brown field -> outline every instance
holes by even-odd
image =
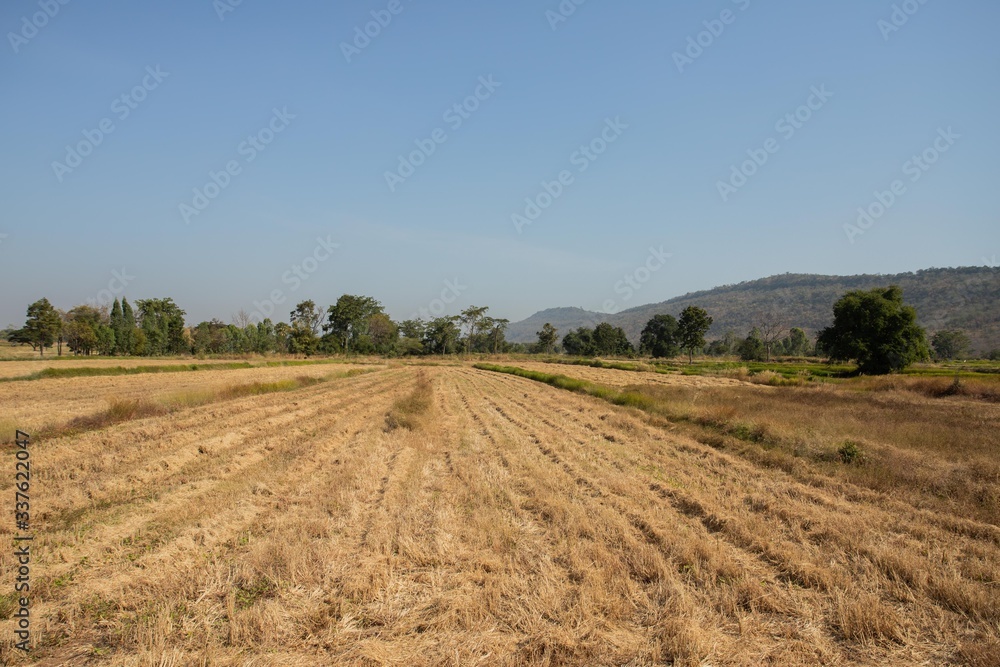
[[[132,368],[143,366],[171,366],[196,364],[200,366],[205,365],[231,363],[245,361],[241,358],[227,359],[213,359],[197,360],[190,357],[180,358],[159,358],[141,357],[119,358],[91,358],[66,355],[60,357],[47,355],[40,359],[36,353],[33,357],[24,359],[0,360],[0,378],[10,378],[26,376],[48,368],[62,369],[67,368],[113,368],[117,367]],[[264,358],[249,359],[247,363],[260,363]]]
[[[149,400],[173,400],[180,401],[236,385],[255,382],[270,382],[299,377],[322,378],[334,372],[340,372],[367,367],[351,364],[321,364],[312,365],[144,374],[113,376],[58,378],[21,382],[0,383],[0,406],[4,406],[0,418],[0,428],[10,430],[11,425],[30,433],[67,422],[73,418],[95,413],[113,401],[142,399]],[[6,441],[9,434],[4,433],[0,435],[0,441]]]
[[[293,391],[223,400],[32,444],[33,628],[38,644],[27,657],[11,648],[13,560],[10,549],[0,552],[0,660],[5,664],[74,665],[926,665],[1000,665],[1000,541],[997,461],[999,406],[985,401],[927,397],[896,389],[868,393],[837,388],[771,388],[730,381],[561,366],[548,371],[646,392],[664,406],[657,413],[642,412],[521,378],[460,366],[388,366],[362,376],[338,377]],[[252,370],[8,383],[0,399],[5,411],[23,390],[47,407],[22,418],[100,410],[100,396],[179,393],[217,373],[226,385]],[[847,437],[858,439],[865,459],[851,464],[828,460],[827,450]],[[291,377],[340,369],[320,366],[267,369]],[[10,503],[14,460],[7,445],[9,472],[0,488]],[[734,437],[733,424],[764,434],[759,440]],[[9,543],[14,529],[8,520],[0,526]],[[945,472],[947,484],[924,483]]]
[[[560,374],[617,387],[623,387],[639,383],[677,387],[706,388],[713,387],[752,387],[761,386],[730,377],[685,375],[660,373],[650,371],[641,373],[607,368],[598,368],[565,364],[516,360],[508,362],[513,366],[553,374]]]

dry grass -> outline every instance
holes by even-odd
[[[597,384],[589,392],[620,404],[636,406],[674,423],[701,442],[736,453],[758,463],[794,474],[804,481],[830,477],[878,491],[908,496],[913,504],[1000,524],[1000,461],[995,453],[1000,449],[1000,406],[979,400],[980,388],[973,398],[961,395],[939,398],[940,391],[953,383],[952,379],[895,377],[864,379],[859,383],[774,388],[752,384],[692,384],[687,377],[656,375],[642,376],[649,383],[620,385],[617,372],[539,363],[540,372],[558,372],[593,384],[608,374],[609,385]],[[962,381],[962,386],[995,385],[989,381]]]
[[[111,401],[141,401],[163,403],[190,401],[192,405],[198,405],[202,395],[213,397],[230,386],[278,382],[305,376],[320,378],[381,367],[341,364],[280,367],[258,367],[235,370],[206,371],[159,374],[46,379],[30,382],[0,382],[0,404],[3,408],[2,418],[11,420],[22,430],[33,433],[61,426],[73,418],[90,416],[107,408]]]
[[[424,427],[430,420],[432,416],[433,400],[433,385],[425,372],[419,372],[417,378],[416,385],[412,393],[394,403],[386,416],[386,431],[402,428],[413,431]]]
[[[796,401],[769,403],[773,396],[826,396],[797,389],[681,383],[670,400],[678,410],[708,409],[717,418],[745,426],[758,443],[689,422],[678,422],[524,379],[462,367],[401,367],[284,392],[258,393],[199,405],[196,398],[167,414],[38,442],[33,617],[41,644],[27,657],[0,645],[3,664],[106,665],[638,665],[997,664],[1000,635],[1000,528],[970,516],[963,505],[926,507],[921,496],[873,491],[839,475],[866,465],[806,460],[788,471],[765,458],[785,454],[768,440],[788,438],[800,425],[845,438],[835,425],[861,395],[837,391],[786,416],[764,412],[792,410]],[[963,444],[952,460],[970,456],[994,417],[990,403],[884,392],[864,395],[895,415],[949,409],[985,422],[966,442],[954,419],[938,426]],[[416,428],[386,428],[386,414],[423,415]],[[868,456],[879,456],[879,431],[860,440]],[[14,561],[9,551],[0,552],[0,567],[9,576]],[[703,442],[710,435],[724,441],[722,450]],[[0,624],[0,637],[10,637],[10,619]],[[626,372],[580,367],[583,372]]]
[[[880,392],[889,391],[899,391],[908,392],[932,398],[957,397],[969,398],[992,402],[1000,402],[1000,379],[980,379],[929,377],[885,376],[873,378],[866,378],[861,383],[856,383],[856,387],[864,390]]]

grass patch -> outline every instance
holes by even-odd
[[[412,431],[422,428],[426,425],[433,406],[433,384],[422,371],[418,376],[416,386],[410,394],[396,401],[387,414],[385,428],[387,432],[401,428]]]

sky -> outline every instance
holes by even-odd
[[[394,318],[455,313],[473,303],[516,322],[543,308],[571,305],[611,313],[695,291],[781,273],[895,273],[933,267],[995,264],[1000,249],[997,196],[1000,116],[1000,5],[992,0],[845,0],[834,2],[731,0],[680,2],[585,0],[371,0],[348,2],[233,0],[177,0],[171,3],[10,0],[0,8],[0,137],[0,325],[23,323],[26,305],[44,296],[60,309],[118,298],[173,297],[193,323],[216,317],[227,322],[237,310],[284,321],[297,302],[310,298],[324,308],[344,293],[374,295]]]

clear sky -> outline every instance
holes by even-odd
[[[281,320],[299,300],[312,298],[325,307],[343,293],[374,295],[397,319],[431,308],[489,305],[492,315],[517,320],[549,306],[618,310],[724,284],[785,272],[884,273],[994,262],[999,250],[997,191],[1000,153],[1000,5],[994,0],[906,0],[854,0],[816,3],[788,0],[630,1],[367,0],[363,2],[179,0],[170,3],[9,0],[0,9],[1,108],[0,325],[23,322],[26,304],[46,295],[58,308],[125,293],[130,299],[172,296],[193,322],[263,308],[275,292]],[[878,214],[858,223],[859,206]]]

